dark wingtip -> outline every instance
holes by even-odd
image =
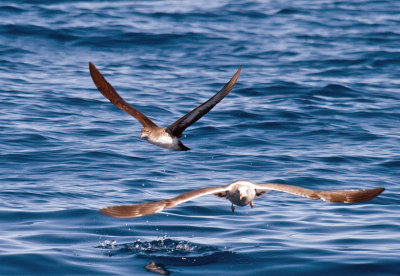
[[[378,188],[371,189],[371,193],[372,191],[375,193],[372,193],[376,195],[374,196],[377,196],[382,193],[385,189],[384,187],[376,187]]]
[[[99,210],[102,214],[109,216],[112,216],[109,211],[109,207],[105,207],[107,208],[103,208]]]
[[[238,69],[237,70],[237,71],[234,76],[233,78],[235,78],[235,83],[236,85],[237,79],[238,79],[242,69],[242,65],[240,65]]]
[[[95,75],[93,74],[98,73],[99,75],[99,71],[98,70],[93,63],[89,62],[89,70],[93,80],[94,80]]]
[[[236,84],[238,78],[240,74],[242,69],[242,65],[240,65],[238,69],[232,78],[230,82],[233,80],[234,81],[233,85]],[[233,89],[233,86],[232,87]]]
[[[381,194],[381,193],[386,189],[382,187],[378,187],[370,190],[370,194],[368,195],[367,196],[366,200],[369,200],[374,198]]]
[[[385,192],[385,188],[383,187],[377,187],[379,188],[375,188],[376,192],[376,196],[377,196],[383,192],[384,190]]]
[[[107,207],[100,209],[100,212],[105,215],[112,217],[121,218],[128,218],[133,217],[135,216],[130,216],[126,214],[125,206],[110,206],[108,207]]]
[[[129,218],[132,216],[127,216],[124,211],[123,208],[123,206],[111,206],[104,208],[100,209],[100,212],[105,215],[112,217],[119,218]]]
[[[240,74],[241,73],[242,65],[241,65],[232,77],[218,93],[211,98],[212,99],[218,95],[222,93],[222,97],[221,97],[212,105],[214,106],[220,101],[227,95],[228,95],[235,85],[236,84]]]
[[[363,190],[362,190],[358,193],[353,195],[349,195],[349,196],[346,203],[355,203],[367,201],[373,199],[382,193],[382,192],[386,189],[382,187],[379,187],[371,189]]]

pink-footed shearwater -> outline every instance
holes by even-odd
[[[141,112],[133,107],[124,100],[93,64],[90,61],[89,65],[90,73],[94,83],[100,92],[112,103],[119,108],[136,118],[143,126],[141,133],[139,138],[144,138],[151,143],[167,149],[174,150],[185,151],[190,149],[181,143],[180,138],[184,130],[198,120],[207,113],[230,92],[236,83],[241,70],[241,65],[239,68],[231,79],[221,90],[208,100],[177,120],[172,124],[165,128],[158,127],[153,121]]]
[[[280,191],[312,199],[338,203],[356,203],[370,200],[374,198],[384,191],[384,188],[380,187],[372,189],[358,190],[331,190],[325,191],[308,189],[297,186],[271,183],[267,184],[257,184],[244,180],[240,180],[224,186],[208,187],[184,193],[174,198],[164,200],[131,205],[110,206],[99,210],[104,214],[114,217],[123,218],[128,218],[137,217],[154,214],[168,208],[172,208],[177,205],[204,195],[213,194],[227,199],[232,203],[231,208],[233,212],[235,210],[234,205],[243,206],[249,204],[253,208],[253,201],[255,197],[269,191]]]

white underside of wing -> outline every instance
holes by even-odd
[[[297,186],[284,184],[269,183],[267,184],[254,184],[254,188],[258,191],[276,191],[288,193],[299,196],[306,197],[311,197],[309,196],[315,192],[315,191]]]
[[[188,192],[174,198],[176,205],[192,200],[199,197],[211,194],[213,194],[227,191],[227,187],[225,186],[220,186],[218,187],[210,187],[196,190]]]

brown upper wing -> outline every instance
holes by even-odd
[[[177,205],[193,199],[197,197],[209,194],[219,193],[227,190],[228,185],[224,186],[210,187],[200,189],[187,192],[180,195],[174,198],[165,200],[144,203],[131,205],[127,205],[113,206],[107,207],[100,210],[102,213],[113,217],[124,218],[140,217],[141,216],[153,214],[161,211],[168,208],[172,208]]]
[[[240,66],[236,73],[235,73],[231,79],[221,90],[208,100],[202,104],[198,106],[166,128],[167,132],[174,136],[180,137],[185,129],[189,126],[194,123],[207,113],[228,94],[233,88],[236,83],[241,71],[242,66]]]
[[[385,189],[381,187],[376,188],[372,189],[358,190],[339,190],[321,191],[308,189],[297,186],[282,184],[277,184],[272,183],[268,184],[255,184],[256,191],[259,192],[263,190],[272,190],[290,193],[296,195],[309,198],[316,200],[321,200],[330,202],[345,203],[356,203],[370,200],[374,198],[384,191]]]
[[[112,86],[99,71],[90,61],[89,65],[90,73],[93,81],[98,89],[103,95],[105,97],[112,103],[119,108],[124,111],[136,118],[144,127],[158,127],[155,123],[145,115],[127,103],[116,91]]]

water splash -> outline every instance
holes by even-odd
[[[142,241],[139,239],[132,243],[119,244],[115,241],[103,241],[98,248],[104,249],[106,254],[111,257],[121,257],[133,255],[140,258],[146,258],[171,265],[198,265],[216,262],[224,258],[229,257],[231,258],[237,254],[233,252],[219,249],[218,247],[194,243],[188,241],[182,240],[179,241],[164,237],[153,241]]]

